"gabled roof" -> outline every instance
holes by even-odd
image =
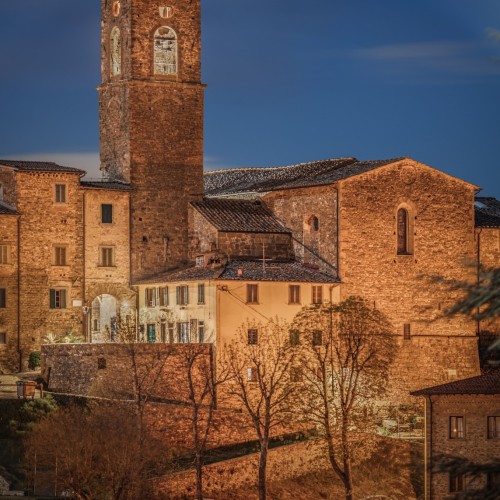
[[[253,192],[257,193],[283,189],[287,189],[327,185],[395,162],[405,158],[401,157],[383,160],[365,161],[359,161],[355,158],[336,158],[287,166],[267,168],[238,168],[205,173],[205,192],[207,196],[220,196],[248,192]]]
[[[181,270],[172,271],[153,277],[148,278],[135,283],[137,285],[166,283],[171,282],[183,282],[209,280],[267,282],[265,281],[280,282],[315,283],[338,283],[339,279],[335,275],[322,272],[315,268],[293,261],[269,261],[263,266],[262,261],[254,260],[232,260],[224,266],[219,268],[203,267],[192,267]]]
[[[20,171],[33,172],[57,172],[76,173],[81,175],[85,174],[85,171],[78,169],[59,165],[53,162],[24,161],[6,160],[0,160],[0,166],[4,166],[11,167],[15,169]]]
[[[427,395],[469,395],[480,394],[493,395],[500,394],[500,368],[496,368],[482,375],[436,386],[412,392],[410,394],[414,396]]]
[[[92,189],[101,189],[116,190],[131,191],[131,185],[126,183],[115,181],[111,181],[103,179],[104,180],[82,180],[80,183],[82,187]]]
[[[0,201],[0,215],[16,215],[17,213],[17,211],[12,207]]]
[[[492,197],[475,197],[475,223],[476,227],[493,228],[500,228],[500,201]]]
[[[267,233],[291,233],[291,231],[282,224],[262,201],[256,200],[206,198],[201,201],[191,202],[192,206],[198,211],[218,230],[224,232]]]

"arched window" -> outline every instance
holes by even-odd
[[[310,221],[311,229],[311,230],[315,232],[319,231],[319,219],[315,216],[313,216]]]
[[[120,32],[119,28],[115,26],[111,31],[110,40],[110,48],[111,70],[111,75],[116,76],[121,74],[121,41]]]
[[[397,213],[397,255],[405,255],[409,253],[408,244],[408,212],[405,208],[400,208]]]
[[[164,26],[159,28],[155,33],[154,38],[154,73],[161,75],[175,75],[177,72],[177,35],[173,29]]]

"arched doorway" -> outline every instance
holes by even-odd
[[[119,305],[118,301],[114,296],[107,294],[103,294],[96,297],[92,303],[90,323],[91,335],[91,339],[92,343],[102,343],[115,341],[119,319]]]

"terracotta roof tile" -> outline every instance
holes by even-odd
[[[18,170],[22,171],[45,172],[62,172],[84,174],[86,173],[82,170],[78,169],[59,165],[53,162],[22,161],[8,160],[0,160],[0,166],[5,166],[12,167]]]
[[[489,227],[500,228],[500,201],[492,197],[476,197],[475,202],[475,223],[476,227]]]
[[[239,260],[232,260],[224,267],[213,269],[209,267],[193,267],[169,272],[137,282],[136,284],[158,284],[172,282],[211,280],[246,281],[261,282],[266,281],[308,283],[339,283],[337,276],[323,272],[295,261],[270,261],[264,267],[261,261]],[[239,277],[238,269],[242,268],[242,273]]]
[[[456,381],[428,388],[412,392],[410,394],[414,396],[427,395],[441,395],[480,394],[500,394],[500,368],[496,368],[482,375],[466,379]]]
[[[227,232],[243,232],[247,233],[251,232],[262,233],[291,233],[291,231],[282,224],[262,201],[258,200],[252,200],[208,198],[201,201],[193,202],[192,206],[198,211],[216,228],[220,231]]]
[[[383,160],[365,161],[361,162],[354,158],[334,158],[331,159],[288,166],[267,168],[238,168],[205,173],[205,191],[208,196],[219,196],[250,192],[264,192],[276,190],[325,185],[333,183],[403,159],[397,158]]]
[[[124,183],[115,181],[101,180],[82,180],[80,184],[83,187],[93,189],[100,189],[119,190],[130,191],[132,187],[128,184]]]

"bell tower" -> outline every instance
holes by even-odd
[[[101,51],[101,65],[102,83],[99,89],[100,158],[103,177],[131,184],[131,265],[133,281],[157,274],[186,262],[188,250],[188,203],[203,196],[203,108],[204,86],[201,82],[201,23],[200,0],[102,0]]]

